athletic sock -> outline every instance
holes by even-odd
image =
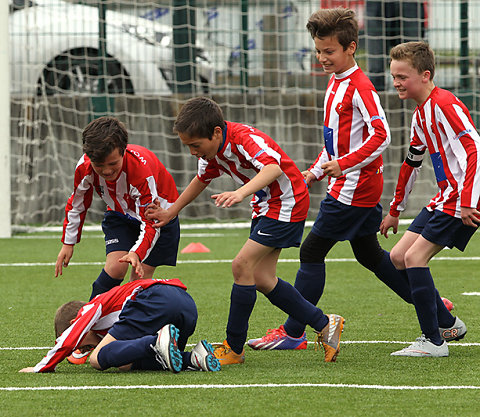
[[[250,316],[256,301],[256,285],[238,285],[234,283],[231,292],[231,297],[230,308],[226,331],[228,344],[235,353],[239,354],[243,351],[245,342],[247,337],[248,324]]]
[[[389,252],[383,251],[384,253],[381,262],[373,271],[378,278],[398,295],[405,301],[413,305],[413,301],[411,295],[411,290],[406,273],[402,273],[401,271],[397,270],[391,261]]]
[[[448,328],[453,326],[455,322],[455,318],[445,306],[437,290],[435,288],[436,296],[437,318],[439,326],[443,328]],[[404,280],[408,282],[408,278],[406,270],[398,270]]]
[[[312,304],[316,305],[322,296],[325,284],[325,263],[301,263],[297,273],[294,287],[298,290],[303,297]],[[284,325],[284,329],[289,336],[297,338],[302,336],[305,330],[305,325],[289,316]]]
[[[437,314],[437,294],[429,267],[416,267],[414,268],[407,268],[406,270],[412,291],[412,297],[422,333],[433,343],[440,346],[443,342],[439,334]]]
[[[445,328],[449,328],[453,326],[456,320],[454,316],[450,312],[445,305],[438,292],[438,290],[435,290],[436,295],[437,316],[439,327]]]
[[[103,371],[111,367],[119,367],[139,360],[147,356],[153,356],[154,352],[151,347],[151,345],[155,345],[158,335],[149,335],[138,339],[128,340],[117,340],[110,343],[101,348],[97,356],[97,360]]]
[[[317,331],[320,331],[328,324],[329,320],[322,310],[313,305],[302,296],[299,291],[290,284],[289,283],[278,278],[277,284],[273,290],[266,295],[270,302],[305,326],[306,323]]]
[[[116,286],[119,286],[123,280],[117,279],[112,278],[108,273],[107,274],[103,268],[101,272],[92,285],[92,292],[89,300],[91,300],[97,295],[108,291]]]

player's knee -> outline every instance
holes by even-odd
[[[96,352],[95,351],[91,353],[89,357],[89,362],[92,367],[97,370],[103,370],[98,361],[98,356]]]
[[[326,251],[322,250],[322,246],[319,242],[315,235],[311,233],[305,239],[302,244],[299,251],[300,259],[301,263],[324,263],[325,259]]]
[[[253,281],[253,273],[249,264],[245,259],[240,258],[236,257],[232,262],[231,269],[232,267],[232,272],[234,279],[235,284],[241,284],[245,285],[249,281]],[[249,280],[250,275],[252,275],[252,278]]]
[[[396,269],[400,269],[401,270],[405,269],[405,254],[404,252],[399,250],[394,247],[390,252],[390,257],[392,262]]]

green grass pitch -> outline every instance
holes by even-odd
[[[336,363],[323,363],[323,351],[315,351],[312,342],[305,351],[254,351],[246,347],[246,364],[225,367],[218,373],[185,372],[178,374],[163,372],[143,372],[121,373],[116,370],[96,371],[88,365],[77,366],[61,363],[54,374],[20,374],[18,369],[36,364],[48,350],[37,348],[53,346],[54,341],[53,316],[57,307],[68,300],[89,298],[91,284],[98,274],[104,261],[103,239],[100,232],[85,233],[81,243],[76,246],[72,263],[61,278],[54,278],[54,264],[60,245],[58,234],[46,233],[31,235],[18,235],[10,239],[0,239],[0,275],[1,291],[0,318],[0,416],[158,416],[167,415],[190,416],[397,416],[480,415],[479,397],[480,393],[480,348],[479,297],[462,294],[480,291],[479,273],[480,269],[479,234],[474,235],[465,252],[444,250],[430,264],[439,293],[454,302],[454,311],[467,323],[468,333],[463,341],[450,343],[450,357],[434,359],[390,357],[390,353],[419,336],[420,332],[413,306],[404,303],[370,273],[355,262],[348,243],[339,243],[329,254],[325,292],[319,305],[325,312],[341,314],[346,318],[340,353]],[[210,248],[210,253],[180,254],[178,267],[159,267],[157,277],[183,279],[197,304],[199,317],[196,332],[188,342],[192,345],[204,337],[212,343],[224,340],[232,280],[230,262],[248,236],[247,229],[219,230],[183,230],[180,249],[192,242],[200,242]],[[285,318],[285,314],[270,304],[263,295],[259,294],[251,317],[248,337],[260,337],[268,328],[277,327]],[[293,283],[298,265],[298,249],[283,250],[277,275]],[[388,240],[378,237],[387,251],[399,238],[392,235]],[[307,329],[308,341],[313,342],[313,330]]]

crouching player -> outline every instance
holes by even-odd
[[[56,312],[55,319],[56,344],[36,366],[23,369],[19,372],[53,372],[58,364],[76,349],[83,351],[93,350],[89,358],[90,365],[97,370],[105,370],[112,367],[116,367],[122,370],[164,370],[176,373],[186,370],[220,371],[220,364],[213,354],[213,348],[206,340],[202,340],[189,352],[184,351],[188,339],[194,332],[197,319],[197,311],[195,303],[191,296],[187,293],[185,285],[178,279],[144,279],[130,282],[112,289],[93,298],[90,302],[72,301],[61,306]]]

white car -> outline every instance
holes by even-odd
[[[174,63],[172,43],[172,27],[149,20],[110,10],[106,10],[106,48],[107,58],[101,67],[99,56],[99,8],[78,4],[69,3],[59,0],[10,0],[10,10],[9,21],[11,93],[24,95],[39,94],[96,94],[101,92],[99,88],[99,68],[104,68],[105,90],[112,94],[171,94]],[[208,85],[214,83],[214,69],[198,41],[195,50],[196,85],[204,92],[208,91]]]

